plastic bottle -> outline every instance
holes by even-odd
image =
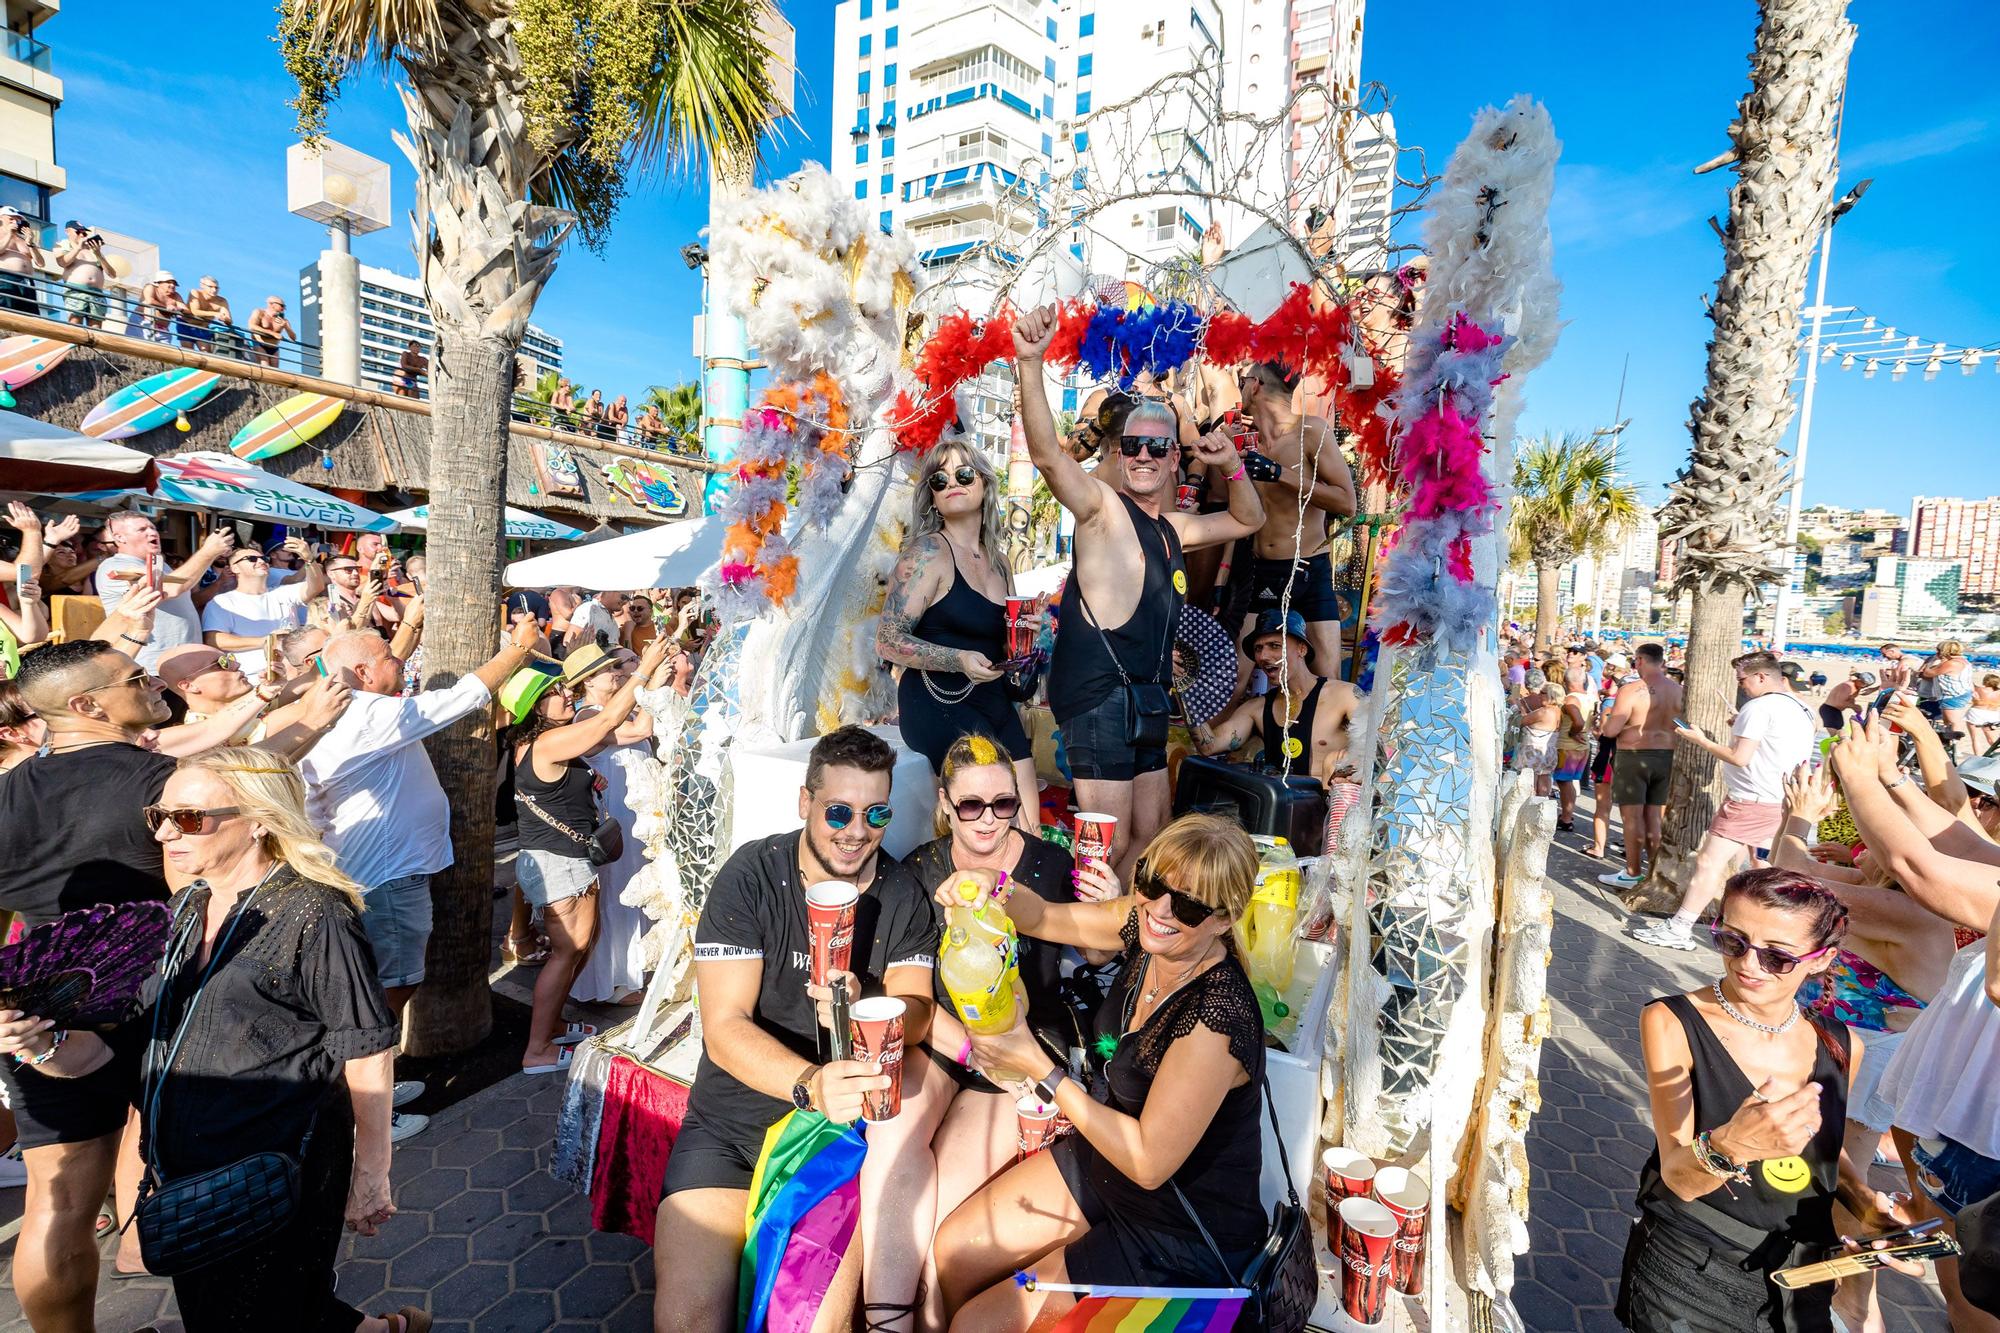
[[[958,1018],[970,1032],[985,1035],[1004,1032],[1015,1022],[1017,965],[1017,935],[1003,911],[992,905],[977,881],[968,877],[959,881],[958,892],[963,901],[947,908],[938,972]]]
[[[1285,838],[1257,836],[1253,840],[1258,846],[1260,864],[1256,888],[1237,930],[1244,958],[1267,1027],[1273,1027],[1290,1014],[1289,1008],[1281,998],[1293,980],[1296,945],[1294,937],[1301,880],[1299,864]]]

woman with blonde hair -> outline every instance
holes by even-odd
[[[1087,1091],[1050,1057],[1025,1023],[999,1035],[971,1037],[974,1066],[1019,1071],[1072,1122],[1076,1130],[998,1176],[956,1209],[939,1230],[935,1256],[947,1312],[958,1329],[1022,1330],[1057,1317],[1074,1298],[1041,1285],[1032,1291],[1012,1281],[1014,1272],[1030,1267],[1042,1283],[1186,1287],[1229,1287],[1267,1240],[1269,1222],[1259,1198],[1264,1057],[1263,1021],[1231,933],[1249,901],[1258,867],[1256,848],[1239,824],[1212,815],[1187,815],[1163,828],[1137,863],[1131,896],[1105,901],[1051,903],[1034,894],[1014,894],[1006,908],[1023,936],[1082,949],[1123,949],[1123,970],[1097,1014],[1094,1046],[1111,1054]],[[960,876],[939,887],[941,900]]]
[[[172,1275],[179,1309],[189,1333],[257,1327],[426,1333],[431,1316],[410,1306],[388,1315],[364,1316],[334,1296],[334,1268],[343,1226],[369,1236],[396,1211],[390,1197],[390,1125],[396,1031],[359,920],[361,891],[340,869],[305,813],[305,784],[290,760],[257,747],[227,747],[182,759],[145,817],[173,874],[188,881],[171,903],[174,923],[159,990],[150,1008],[121,1031],[143,1041],[140,1105],[146,1166],[139,1223],[142,1246],[153,1259],[164,1236],[149,1230],[145,1196],[264,1152],[284,1153],[298,1166],[296,1202],[269,1230],[234,1247],[211,1244],[202,1266]],[[0,1047],[58,1077],[79,1077],[111,1062],[113,1048],[95,1033],[56,1031],[39,1018],[9,1014],[0,1025]]]
[[[1939,643],[1933,656],[1920,669],[1919,678],[1930,683],[1947,728],[1963,733],[1966,729],[1966,714],[1973,704],[1975,668],[1966,656],[1964,643],[1954,638]]]
[[[1003,681],[1008,638],[1005,606],[1012,586],[1001,530],[999,485],[991,464],[969,442],[954,439],[935,448],[920,465],[912,500],[909,535],[892,574],[877,634],[877,653],[903,667],[898,692],[899,724],[905,744],[924,755],[940,774],[948,748],[963,735],[981,734],[1019,757],[1015,766],[1024,800],[1020,822],[1027,828],[1037,823],[1037,788],[1028,738]]]

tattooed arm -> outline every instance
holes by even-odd
[[[922,614],[948,590],[951,566],[943,535],[934,533],[921,536],[904,547],[892,574],[876,638],[877,653],[887,660],[906,667],[949,672],[961,672],[978,681],[993,680],[1001,674],[981,652],[954,649],[915,637],[915,626]]]

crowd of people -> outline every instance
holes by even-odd
[[[524,366],[516,385],[515,415],[523,419],[535,420],[585,436],[649,448],[673,450],[695,447],[693,441],[670,427],[657,402],[650,396],[635,413],[626,394],[617,394],[607,402],[601,389],[581,391],[567,376],[556,376],[545,403],[530,395],[530,371]]]

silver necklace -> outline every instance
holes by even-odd
[[[1169,995],[1181,988],[1200,966],[1206,962],[1211,950],[1206,950],[1188,966],[1167,990]],[[1144,992],[1144,1001],[1151,1005],[1160,995],[1160,987],[1156,982]],[[1152,969],[1152,961],[1149,957],[1147,968],[1150,977]]]
[[[1712,983],[1712,991],[1719,1005],[1727,1015],[1739,1023],[1759,1032],[1771,1035],[1783,1034],[1796,1024],[1803,1012],[1796,1007],[1784,1021],[1775,1025],[1758,1022],[1739,1011],[1725,996],[1719,981]]]

